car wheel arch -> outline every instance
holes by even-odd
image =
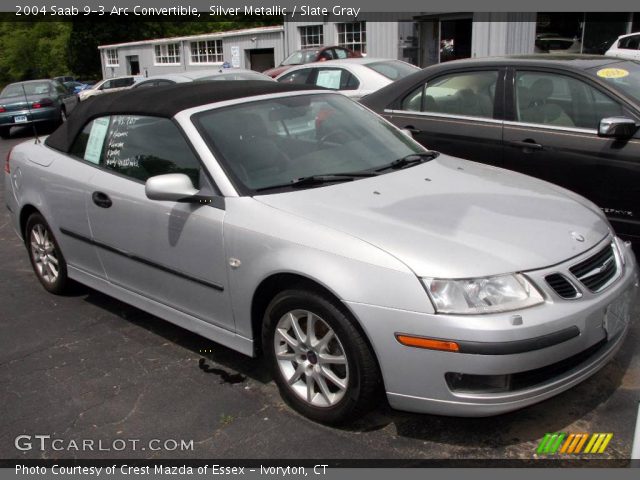
[[[35,213],[37,213],[44,216],[40,210],[31,204],[25,204],[20,211],[19,220],[20,232],[22,236],[25,243],[27,240],[25,232],[27,224],[29,217]]]
[[[295,273],[282,272],[271,275],[262,280],[254,292],[251,304],[252,337],[254,342],[254,357],[262,356],[262,327],[265,313],[269,304],[277,294],[285,290],[296,289],[308,290],[328,296],[342,312],[346,316],[353,320],[353,324],[359,331],[365,340],[376,361],[380,365],[376,351],[367,333],[356,316],[346,304],[331,289],[319,282],[306,276]]]

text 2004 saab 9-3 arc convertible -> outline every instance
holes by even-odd
[[[218,85],[179,85],[106,95],[80,105],[69,121],[40,144],[28,141],[15,147],[5,163],[6,201],[16,229],[24,239],[35,273],[47,291],[61,293],[73,279],[248,355],[264,356],[287,403],[314,420],[331,423],[349,420],[373,404],[383,388],[392,407],[409,411],[484,417],[524,407],[564,391],[593,374],[615,355],[627,332],[638,283],[636,260],[630,247],[616,237],[605,217],[594,204],[561,188],[530,177],[428,151],[391,124],[341,94],[276,83],[239,81]]]

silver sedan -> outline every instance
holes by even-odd
[[[377,403],[382,390],[393,407],[410,411],[463,416],[487,416],[522,408],[557,394],[593,375],[616,354],[629,328],[630,310],[638,291],[637,265],[631,248],[617,238],[599,209],[580,196],[530,177],[428,151],[392,125],[341,94],[269,82],[226,82],[214,91],[205,85],[176,86],[119,93],[81,104],[70,120],[43,143],[28,141],[14,148],[5,165],[6,201],[17,233],[23,238],[37,278],[51,293],[62,293],[73,279],[245,354],[264,357],[286,402],[306,416],[326,424],[348,421]]]

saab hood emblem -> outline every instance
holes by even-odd
[[[579,242],[584,242],[585,239],[584,236],[574,231],[573,231],[569,233],[573,239]]]

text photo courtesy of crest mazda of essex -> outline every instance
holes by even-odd
[[[640,243],[640,14],[631,12],[378,13],[356,5],[282,5],[260,13],[255,6],[163,5],[97,6],[23,5],[3,14],[0,35],[0,150],[4,163],[0,225],[0,379],[3,410],[0,456],[9,467],[53,466],[55,460],[140,460],[140,468],[158,461],[213,458],[224,461],[297,459],[309,471],[321,465],[380,466],[437,465],[500,466],[629,466],[640,450],[636,429],[640,388],[638,251]]]

